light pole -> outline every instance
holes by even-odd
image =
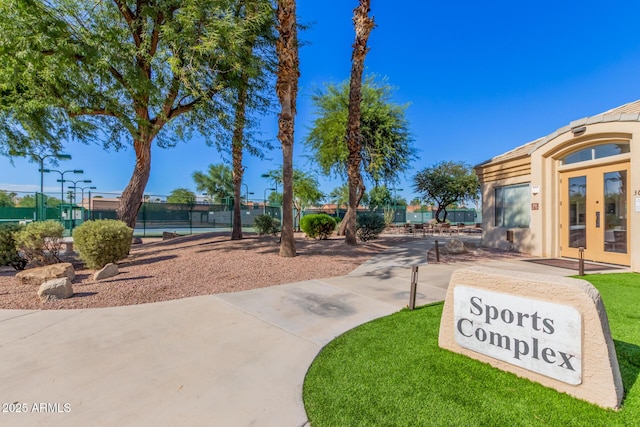
[[[75,204],[77,199],[77,194],[76,190],[77,186],[77,183],[90,183],[93,181],[89,180],[79,180],[75,181],[71,180],[66,180],[66,182],[70,182],[73,183],[73,186],[69,186],[69,189],[73,188],[74,190],[74,196],[73,200]]]
[[[269,178],[273,179],[275,188],[274,192],[275,191],[277,194],[278,184],[277,178],[270,176],[272,175],[266,174],[262,174],[261,177],[264,178]]]
[[[266,215],[266,192],[269,191],[276,191],[277,193],[277,188],[266,188],[264,191],[263,200],[264,204],[263,205],[263,214]]]
[[[91,201],[91,191],[92,189],[96,189],[96,187],[89,187],[88,198],[89,214],[89,218],[91,221],[92,217],[92,210],[93,212]]]
[[[76,185],[68,187],[71,188],[69,189],[73,188],[75,193],[75,191],[79,188],[81,189],[81,202],[84,208],[84,204],[83,201],[84,199],[84,190],[86,189],[93,190],[98,188],[94,186],[86,187],[77,187],[77,185]],[[90,205],[91,191],[89,191],[89,200],[88,209],[90,209]],[[87,182],[85,181],[76,181],[79,182]],[[89,183],[92,180],[88,180]]]
[[[249,197],[250,193],[251,195],[255,194],[253,192],[249,192],[248,185],[244,183],[241,185],[244,185],[246,189],[246,195],[245,200],[246,198],[246,202],[247,206],[249,202]]]
[[[40,173],[40,198],[41,202],[39,205],[36,197],[36,201],[37,209],[40,213],[40,218],[46,219],[45,202],[43,191],[43,185],[44,163],[45,158],[53,157],[62,160],[70,160],[72,155],[64,154],[56,154],[42,155],[35,153],[29,153],[34,159],[38,159],[40,167],[39,169]]]
[[[48,173],[55,172],[61,175],[61,179],[57,181],[62,183],[61,184],[61,202],[64,203],[64,175],[67,173],[81,174],[85,172],[84,171],[79,169],[62,171],[50,169],[41,169],[42,172]]]
[[[393,199],[394,213],[394,224],[396,221],[397,213],[396,209],[397,197],[397,191],[403,191],[403,189],[399,188],[391,188],[390,191],[391,189],[394,193]]]

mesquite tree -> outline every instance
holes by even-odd
[[[421,194],[424,202],[433,202],[437,204],[437,209],[435,218],[438,223],[445,222],[447,217],[447,206],[469,199],[477,199],[480,189],[480,184],[477,176],[472,167],[463,162],[444,161],[435,164],[420,171],[414,176],[414,189]],[[441,217],[441,213],[445,214]]]
[[[120,199],[118,216],[130,226],[134,227],[151,169],[152,144],[169,147],[197,132],[209,143],[228,144],[230,131],[233,127],[233,106],[237,100],[230,81],[244,64],[246,41],[264,29],[261,23],[273,20],[273,6],[269,0],[118,0],[94,2],[71,0],[42,1],[30,0],[0,2],[0,129],[0,151],[13,156],[44,146],[59,151],[62,141],[102,142],[105,147],[118,148],[131,143],[137,158],[131,178]],[[237,12],[239,7],[253,7],[252,20]]]

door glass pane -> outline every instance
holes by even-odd
[[[608,252],[627,253],[627,199],[626,195],[627,175],[626,171],[604,173],[604,198],[605,202],[604,209],[604,251]]]
[[[580,177],[569,178],[569,239],[569,246],[574,248],[583,247],[586,249],[586,176],[578,176]]]

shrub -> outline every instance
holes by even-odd
[[[133,229],[129,228],[124,222],[117,220],[106,219],[85,222],[74,230],[73,234],[74,240],[74,244],[79,256],[88,268],[93,269],[99,269],[110,263],[114,263],[119,260],[124,259],[128,254],[131,244],[133,233]]]
[[[60,262],[59,256],[61,247],[64,230],[64,226],[59,222],[54,220],[31,222],[15,234],[16,245],[18,250],[22,255],[29,262],[45,265]]]
[[[260,215],[255,218],[254,223],[254,227],[256,231],[259,235],[264,235],[269,234],[274,235],[280,231],[280,224],[279,220],[268,215]]]
[[[373,213],[362,213],[357,216],[356,223],[356,234],[361,241],[366,241],[374,239],[378,237],[385,227],[385,221],[384,217]]]
[[[385,224],[386,225],[390,225],[393,223],[395,214],[395,210],[391,209],[384,209],[383,212],[383,216]]]
[[[23,228],[17,224],[4,224],[0,226],[0,265],[4,266],[9,265],[18,270],[23,270],[28,261],[20,256],[16,248],[15,234]]]
[[[336,222],[334,218],[326,214],[311,214],[303,216],[300,222],[300,226],[302,230],[308,237],[316,239],[326,239],[332,234],[336,227]]]

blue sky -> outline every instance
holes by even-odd
[[[390,1],[372,0],[372,11],[377,25],[369,40],[370,50],[365,63],[367,72],[385,76],[396,89],[394,101],[401,104],[409,103],[407,114],[419,159],[401,177],[402,194],[409,200],[413,197],[412,178],[417,171],[443,160],[464,161],[473,165],[554,131],[576,119],[597,114],[640,98],[640,34],[637,30],[640,2],[612,0],[605,3],[593,1],[476,1],[440,2],[420,0]],[[299,21],[311,27],[300,35],[306,43],[300,50],[301,79],[296,122],[295,167],[310,172],[315,168],[305,159],[303,141],[314,118],[310,97],[314,89],[328,82],[337,83],[349,78],[351,51],[354,34],[351,19],[356,0],[300,0],[298,6]],[[195,138],[170,149],[153,148],[152,172],[145,194],[166,195],[176,187],[196,188],[191,176],[194,171],[206,171],[209,164],[224,161],[216,149]],[[73,160],[61,162],[58,169],[84,169],[85,174],[71,179],[91,179],[100,192],[120,192],[128,184],[133,168],[135,156],[132,148],[117,152],[103,150],[99,145],[84,145],[74,142],[66,145],[66,152],[73,156]],[[38,165],[19,159],[0,158],[0,189],[34,191],[39,187]],[[263,160],[246,156],[245,182],[256,199],[262,199],[265,189],[272,186],[259,176],[281,164],[281,152],[277,148]],[[276,115],[263,117],[262,128],[264,133],[278,148]],[[45,191],[59,192],[58,174],[45,175]],[[327,193],[342,183],[338,180],[319,176],[322,190]]]

